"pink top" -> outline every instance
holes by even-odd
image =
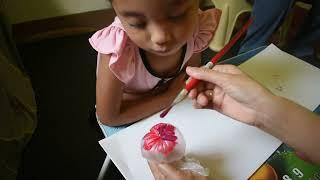
[[[116,17],[113,23],[109,26],[96,32],[89,40],[92,47],[98,52],[97,65],[98,66],[100,59],[100,54],[111,54],[109,67],[116,77],[125,84],[124,91],[127,92],[144,92],[154,88],[161,79],[152,75],[146,68],[144,65],[139,52],[139,47],[134,44],[128,37],[118,17]],[[220,15],[220,11],[216,9],[211,9],[206,11],[199,11],[199,28],[194,33],[193,38],[187,41],[186,54],[185,54],[183,63],[181,67],[183,67],[193,54],[200,52],[207,48],[210,41],[217,27]]]

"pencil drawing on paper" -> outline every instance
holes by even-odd
[[[272,74],[270,80],[271,81],[267,84],[271,85],[269,87],[278,91],[282,92],[286,90],[285,83],[281,78],[282,77],[278,74]]]

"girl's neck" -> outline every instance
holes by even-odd
[[[186,45],[180,49],[180,50],[175,53],[171,55],[165,56],[160,56],[146,51],[140,50],[141,56],[143,60],[145,65],[149,71],[150,72],[154,75],[158,76],[159,77],[170,78],[168,77],[175,76],[180,70],[181,66],[183,63],[186,50]]]

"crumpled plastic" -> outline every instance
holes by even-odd
[[[210,172],[208,168],[203,167],[200,162],[196,159],[192,157],[185,156],[180,160],[178,161],[176,167],[181,170],[188,170],[197,175],[205,176],[209,176]]]
[[[174,126],[170,124],[166,123],[161,123],[154,125],[146,135],[142,138],[141,143],[141,152],[143,157],[150,161],[160,163],[171,163],[175,165],[178,169],[183,170],[188,170],[197,175],[205,176],[209,176],[209,169],[202,166],[198,160],[194,158],[185,155],[186,144],[183,136],[181,132]]]

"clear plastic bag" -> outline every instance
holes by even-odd
[[[208,168],[203,167],[197,159],[191,157],[185,156],[185,157],[178,161],[176,167],[179,169],[184,170],[188,170],[197,175],[205,176],[209,176],[209,174],[210,172]]]
[[[191,157],[185,156],[185,152],[186,144],[182,134],[176,127],[170,124],[166,123],[159,123],[152,127],[148,133],[142,138],[141,144],[141,148],[142,156],[150,161],[161,163],[173,163],[179,169],[184,170],[188,170],[192,172],[197,175],[208,176],[209,174],[209,170],[201,165],[199,161]]]

